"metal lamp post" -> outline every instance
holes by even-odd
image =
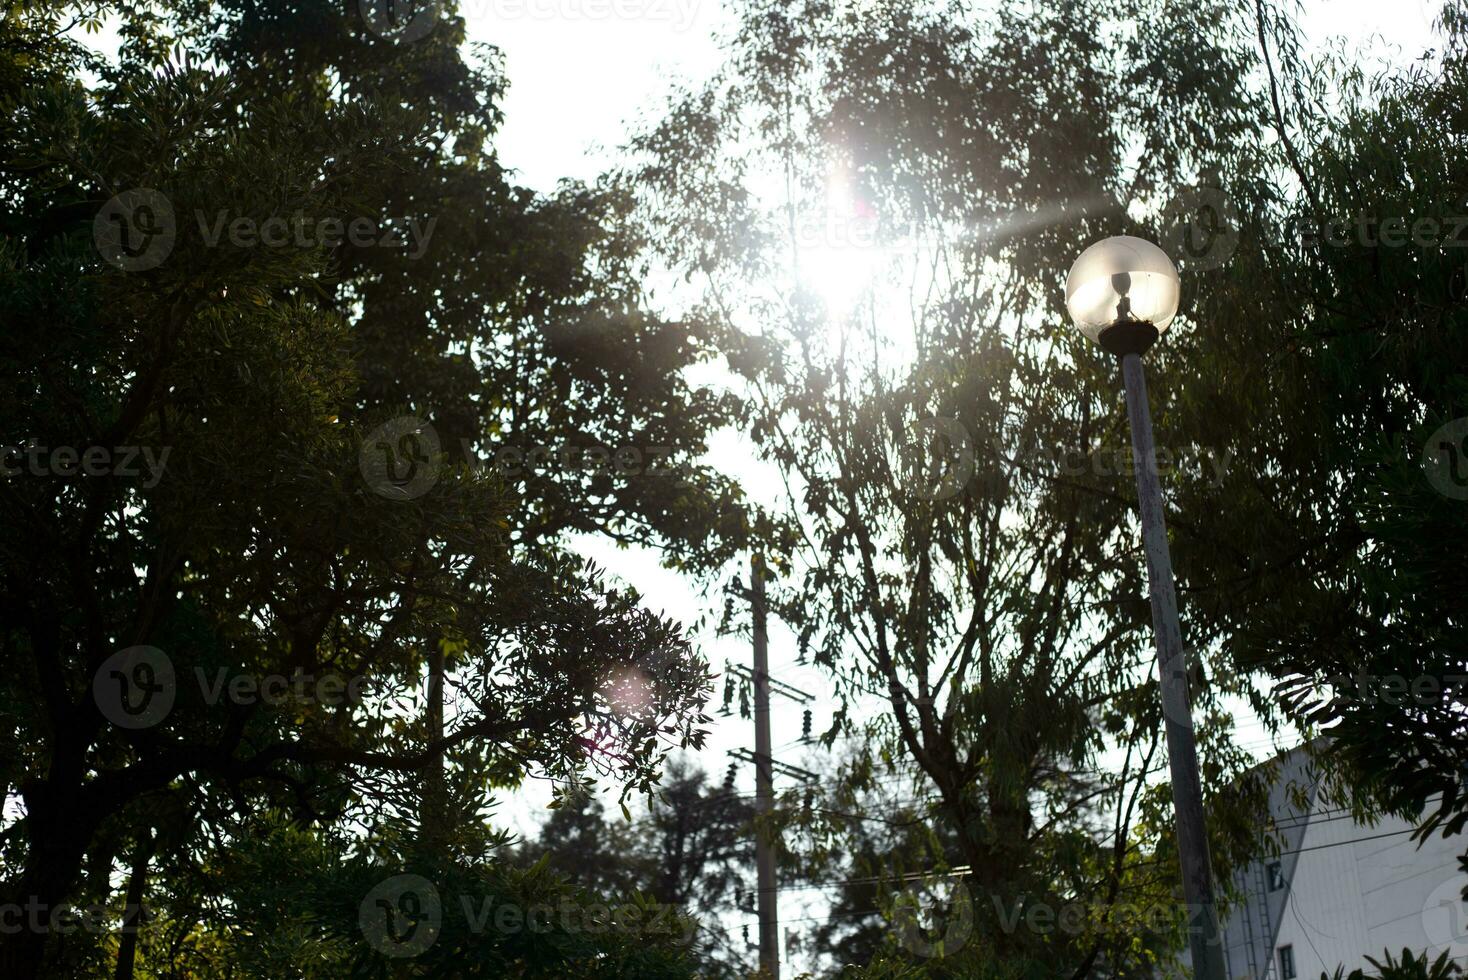
[[[1105,239],[1085,250],[1070,269],[1066,289],[1067,310],[1080,331],[1120,359],[1128,411],[1157,652],[1185,902],[1188,907],[1190,947],[1194,975],[1201,980],[1226,980],[1204,821],[1194,733],[1187,690],[1187,657],[1183,648],[1141,356],[1169,326],[1179,307],[1180,281],[1174,264],[1158,246],[1139,238],[1124,236]]]

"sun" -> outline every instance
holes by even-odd
[[[876,209],[854,190],[850,176],[840,169],[833,169],[827,177],[823,207],[805,216],[796,224],[794,250],[797,285],[820,299],[829,319],[843,322],[868,298],[881,269],[883,255]]]

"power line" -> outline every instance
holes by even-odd
[[[908,873],[898,876],[871,876],[792,886],[782,886],[778,891],[785,892],[852,884],[894,883],[905,881],[915,881],[938,877],[961,877],[971,870],[966,864],[944,872],[933,869]],[[1278,856],[1302,853],[1376,840],[1413,832],[1414,828],[1405,829],[1280,852]],[[829,916],[810,916],[787,919],[786,922],[805,921],[829,921],[839,918],[861,915],[884,914],[879,908],[835,913]],[[1134,868],[1157,865],[1157,861],[1144,861],[1130,866]]]
[[[891,881],[918,880],[931,876],[948,877],[969,873],[969,867],[965,865],[956,867],[946,872],[933,868],[908,873],[894,878],[885,876],[872,876],[804,882],[798,885],[781,886],[778,891],[802,891],[855,884],[867,884]],[[1332,808],[1307,815],[1298,815],[1287,823],[1276,822],[1276,829],[1284,830],[1305,824],[1318,824],[1351,817],[1350,808]],[[1406,829],[1292,850],[1275,852],[1270,857],[1282,856],[1390,837],[1412,832],[1415,828]],[[1154,865],[1159,862],[1150,859],[1136,864],[1131,867],[1142,867]],[[1104,843],[1107,838],[1103,837],[1096,843]]]

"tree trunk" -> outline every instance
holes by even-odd
[[[42,978],[53,917],[79,880],[86,850],[100,818],[92,810],[79,782],[62,773],[66,770],[58,756],[46,782],[27,789],[24,794],[27,811],[28,856],[18,884],[11,892],[12,907],[21,909],[20,929],[12,934],[0,935],[0,975],[10,980],[38,980]]]
[[[156,844],[156,837],[145,830],[138,842],[127,890],[124,911],[124,926],[121,933],[114,980],[133,980],[138,932],[145,923],[143,905],[148,869]]]
[[[420,802],[420,829],[425,841],[438,841],[448,832],[450,823],[447,812],[447,792],[443,753],[435,752],[423,776],[423,787]],[[428,727],[429,742],[440,740],[444,734],[445,682],[446,666],[440,637],[434,636],[428,650],[428,674],[426,704]]]

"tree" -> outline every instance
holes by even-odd
[[[1382,980],[1445,980],[1462,975],[1462,967],[1450,958],[1450,951],[1444,951],[1435,961],[1429,960],[1426,954],[1416,958],[1409,948],[1403,948],[1400,960],[1395,959],[1389,950],[1385,951],[1382,960],[1367,956],[1367,961],[1373,970],[1372,976],[1378,977]],[[1338,967],[1333,976],[1322,973],[1321,980],[1364,980],[1366,975],[1363,969],[1357,968],[1346,974],[1344,967]]]
[[[741,330],[729,363],[748,382],[760,452],[785,474],[786,512],[802,533],[795,549],[778,560],[777,606],[816,662],[830,669],[849,708],[875,697],[869,753],[911,768],[935,797],[930,814],[955,829],[953,862],[977,896],[975,946],[997,967],[1025,963],[1048,976],[1127,973],[1168,954],[1107,928],[1108,910],[1134,898],[1142,905],[1171,892],[1170,801],[1157,779],[1158,715],[1146,590],[1133,527],[1129,453],[1114,364],[1065,325],[1059,277],[1085,244],[1107,232],[1162,236],[1167,202],[1207,172],[1247,189],[1261,176],[1254,136],[1268,101],[1243,81],[1254,62],[1252,22],[1225,4],[1078,3],[1023,10],[1004,4],[983,18],[958,5],[782,3],[745,3],[722,76],[705,89],[676,98],[662,122],[633,141],[627,179],[641,189],[662,256],[698,285],[703,306]],[[1231,742],[1225,696],[1247,698],[1268,713],[1246,676],[1219,670],[1192,677],[1214,819],[1214,859],[1225,880],[1232,860],[1254,848],[1260,783],[1242,778],[1251,760]],[[1056,908],[1081,897],[1099,907],[1075,935],[1004,928],[990,898],[1012,905],[1022,899]],[[1170,423],[1183,363],[1170,344],[1153,359],[1160,430],[1169,449],[1211,444]],[[1195,494],[1210,472],[1198,456],[1192,472],[1168,472]],[[1205,650],[1219,635],[1199,627],[1189,639]]]
[[[424,41],[400,46],[370,33],[356,8],[311,4],[124,5],[122,60],[100,66],[64,36],[62,7],[33,4],[4,19],[1,98],[12,120],[0,172],[6,208],[0,279],[7,314],[0,398],[12,436],[0,506],[4,512],[7,783],[20,807],[4,834],[5,898],[50,909],[78,899],[114,900],[113,860],[126,859],[139,894],[183,897],[249,888],[241,876],[216,877],[229,853],[288,819],[322,832],[301,843],[323,874],[348,863],[364,877],[412,860],[422,839],[445,879],[478,874],[495,840],[480,824],[489,787],[592,767],[646,789],[667,747],[698,744],[708,674],[679,631],[564,548],[564,532],[584,529],[665,547],[676,562],[714,562],[751,530],[732,485],[696,463],[706,435],[738,407],[682,380],[708,341],[695,325],[663,323],[645,312],[636,275],[616,237],[616,198],[581,187],[547,201],[510,185],[488,149],[501,77],[461,60],[462,23],[448,15]],[[586,450],[610,441],[660,455],[658,472],[573,467],[525,475],[478,463],[504,447]],[[91,937],[64,941],[35,928],[6,938],[0,952],[7,976],[40,976]],[[216,953],[227,936],[183,923],[166,969]],[[304,692],[269,698],[255,683],[311,678]],[[129,714],[151,692],[165,695],[141,728]],[[94,446],[113,466],[78,469]],[[574,332],[594,324],[608,333],[594,344]],[[155,467],[121,461],[141,446]],[[199,920],[228,928],[236,913]],[[360,219],[372,234],[344,235]]]
[[[1468,819],[1462,790],[1468,744],[1462,709],[1464,569],[1454,546],[1464,532],[1462,451],[1468,388],[1461,354],[1467,322],[1459,227],[1465,176],[1459,145],[1468,122],[1464,5],[1444,4],[1438,55],[1397,70],[1369,73],[1355,55],[1328,56],[1313,64],[1298,57],[1271,7],[1257,7],[1258,34],[1270,44],[1277,179],[1260,200],[1226,276],[1199,298],[1196,380],[1184,423],[1200,426],[1240,462],[1223,477],[1224,509],[1201,497],[1176,501],[1189,533],[1177,549],[1183,589],[1199,597],[1194,613],[1226,640],[1221,653],[1235,669],[1269,675],[1284,710],[1301,724],[1328,734],[1326,762],[1345,772],[1357,806],[1379,804],[1421,822],[1418,835],[1459,833]]]
[[[573,795],[554,810],[535,840],[527,841],[518,854],[520,863],[543,863],[575,886],[626,900],[635,895],[647,896],[658,907],[677,910],[699,924],[698,951],[704,976],[738,976],[746,954],[717,920],[734,906],[737,894],[750,892],[748,869],[753,866],[754,812],[751,802],[725,787],[707,785],[707,774],[686,759],[674,759],[665,772],[665,780],[646,810],[630,821],[606,818],[600,798],[587,790]]]

